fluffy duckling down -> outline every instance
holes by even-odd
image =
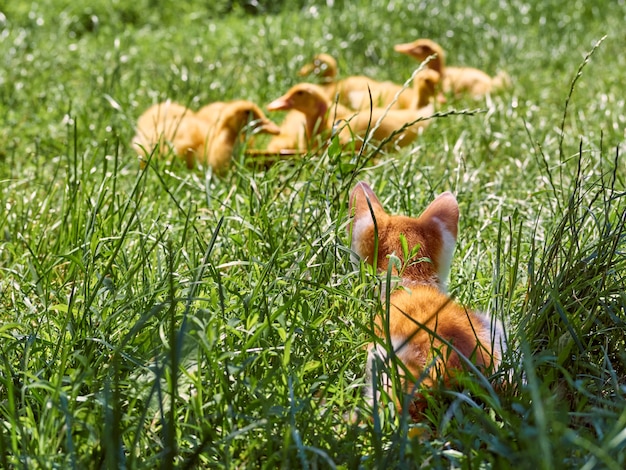
[[[196,162],[211,166],[216,173],[222,173],[228,168],[237,139],[244,128],[249,124],[254,132],[262,132],[272,134],[278,134],[280,130],[278,126],[267,118],[257,105],[249,101],[239,100],[226,103],[220,103],[204,110],[199,116],[188,109],[182,114],[180,108],[174,107],[170,110],[171,105],[167,102],[152,106],[138,119],[137,134],[133,140],[133,145],[140,156],[150,155],[159,144],[159,155],[162,156],[170,152],[185,160],[188,167],[193,168]]]
[[[157,155],[163,157],[172,152],[187,161],[188,166],[194,162],[188,150],[194,147],[193,129],[194,112],[186,107],[170,100],[150,106],[139,118],[136,127],[136,134],[132,140],[132,146],[140,157],[147,157],[153,153],[158,145],[158,151]]]
[[[360,148],[366,139],[370,139],[380,142],[387,141],[385,147],[393,146],[402,147],[409,145],[417,138],[430,123],[429,117],[435,112],[434,106],[431,102],[436,91],[436,87],[439,80],[439,73],[429,70],[424,70],[417,73],[415,77],[417,100],[414,109],[392,109],[376,107],[371,109],[363,110],[346,119],[345,125],[339,133],[339,138],[342,143],[353,142],[356,150]]]
[[[204,106],[195,113],[197,117],[201,119],[207,123],[214,125],[217,121],[222,111],[228,106],[228,102],[223,102],[214,102]]]
[[[267,149],[271,152],[279,152],[283,150],[294,149],[303,151],[315,148],[320,144],[319,140],[324,140],[331,128],[330,121],[338,116],[342,118],[352,113],[341,105],[332,103],[328,98],[323,88],[314,84],[302,83],[294,86],[283,95],[266,106],[269,111],[289,111],[280,127],[280,133],[269,142]]]
[[[205,158],[204,163],[212,166],[215,170],[219,170],[229,165],[235,144],[243,129],[249,125],[253,134],[259,132],[273,135],[277,135],[280,131],[278,125],[268,119],[258,106],[250,101],[240,100],[230,102],[218,107],[217,105],[212,107],[214,121],[206,121],[207,106],[201,116],[205,116],[204,122],[208,122],[208,131],[206,135],[204,154]]]
[[[303,66],[299,72],[301,76],[315,75],[319,78],[321,86],[329,100],[334,101],[337,95],[339,103],[352,109],[357,110],[369,108],[372,103],[375,107],[385,107],[389,106],[393,109],[408,109],[412,107],[413,103],[412,91],[390,81],[377,81],[364,75],[351,76],[341,80],[337,81],[337,73],[338,69],[337,62],[333,57],[327,54],[319,54],[314,57],[312,62]]]
[[[335,99],[337,88],[337,77],[338,67],[336,59],[328,54],[322,53],[314,56],[312,61],[306,64],[299,70],[298,75],[302,77],[315,76],[319,83],[320,88],[322,88],[326,95],[331,101]]]
[[[437,90],[441,77],[439,73],[434,70],[428,68],[424,68],[416,73],[413,79],[413,87],[410,91],[412,91],[410,104],[407,109],[416,110],[427,106],[432,102]]]
[[[441,74],[442,80],[442,89],[444,93],[452,93],[456,95],[467,93],[476,98],[480,98],[490,93],[510,86],[510,78],[506,72],[502,71],[493,77],[478,69],[470,67],[449,67],[445,65],[445,52],[439,44],[429,39],[419,39],[413,42],[394,46],[395,51],[408,55],[420,61],[424,61],[428,56],[437,55],[428,62],[427,66]]]
[[[280,126],[280,130],[279,134],[272,137],[268,143],[266,149],[269,153],[278,154],[285,150],[295,150],[302,151],[308,148],[307,130],[307,119],[305,114],[292,108],[285,116]],[[268,108],[270,111],[275,110],[277,111],[281,109],[277,107],[273,108]]]
[[[281,126],[281,133],[270,142],[273,151],[278,151],[295,142],[300,150],[307,150],[313,148],[328,137],[332,128],[340,128],[339,121],[343,126],[339,131],[339,139],[342,144],[354,144],[356,148],[360,147],[369,130],[371,140],[384,141],[393,135],[390,145],[405,146],[411,143],[430,122],[424,118],[431,116],[435,107],[430,103],[438,78],[437,72],[424,70],[416,75],[415,80],[420,92],[420,103],[427,103],[423,108],[402,110],[382,108],[378,107],[360,111],[351,110],[340,104],[334,104],[325,95],[323,90],[317,85],[303,83],[294,86],[283,96],[275,100],[267,106],[267,110],[290,110],[294,118]]]
[[[387,141],[385,147],[393,146],[404,147],[412,143],[430,123],[429,117],[435,112],[432,104],[417,110],[376,108],[359,112],[352,117],[346,120],[346,124],[339,133],[339,138],[342,143],[354,142],[356,150],[360,149],[366,138],[380,142]]]

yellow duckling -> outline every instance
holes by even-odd
[[[186,148],[193,144],[189,135],[190,124],[193,119],[194,112],[186,107],[170,100],[150,106],[139,118],[136,127],[136,134],[132,140],[132,145],[140,157],[151,155],[158,144],[158,156],[164,156],[171,152],[186,158]]]
[[[337,81],[337,73],[338,69],[337,62],[333,57],[327,54],[317,54],[312,62],[303,66],[299,72],[301,76],[315,75],[319,77],[321,86],[329,100],[334,101],[338,92],[338,101],[343,105],[355,110],[369,108],[371,100],[374,107],[387,107],[392,103],[396,95],[399,94],[397,101],[391,105],[391,109],[409,109],[413,103],[413,97],[411,89],[405,89],[401,86],[391,81],[385,81],[381,82],[362,75],[348,77],[342,80]]]
[[[439,75],[435,70],[425,69],[418,72],[414,78],[414,99],[412,109],[389,109],[377,107],[360,111],[347,119],[345,127],[339,132],[339,138],[342,143],[354,142],[355,149],[360,149],[366,137],[371,140],[381,142],[390,138],[384,147],[405,147],[414,141],[431,122],[427,119],[436,111],[432,102],[439,80]]]
[[[418,109],[426,107],[430,104],[434,97],[441,78],[440,74],[434,70],[426,68],[416,73],[413,83],[413,93],[412,100],[408,109]]]
[[[307,77],[311,75],[317,77],[320,86],[324,91],[330,100],[334,100],[337,88],[337,76],[338,68],[337,61],[329,54],[322,53],[316,55],[311,62],[306,64],[299,70],[298,75],[302,77]]]
[[[445,65],[445,53],[440,45],[429,39],[419,39],[413,42],[394,46],[394,50],[412,57],[421,61],[436,53],[436,57],[428,62],[427,66],[441,74],[441,83],[443,92],[457,94],[467,93],[476,98],[480,98],[492,92],[510,86],[510,77],[503,71],[492,77],[478,69],[470,67],[449,67]]]
[[[229,102],[219,102],[214,102],[204,106],[195,113],[197,117],[201,119],[210,124],[215,124],[221,112],[225,109]]]
[[[289,111],[286,116],[280,128],[280,133],[271,140],[268,145],[268,151],[277,153],[286,149],[309,150],[316,147],[319,142],[315,142],[320,138],[325,139],[331,127],[329,122],[338,115],[342,117],[352,113],[341,105],[332,103],[327,96],[323,88],[318,85],[306,83],[301,83],[293,87],[282,96],[268,104],[266,108],[270,111],[276,111],[285,110]]]
[[[359,149],[369,129],[371,139],[382,142],[407,124],[407,127],[394,136],[389,145],[405,146],[411,143],[430,122],[424,119],[431,116],[435,107],[430,103],[439,76],[435,71],[425,70],[418,73],[415,78],[419,99],[415,105],[426,103],[419,109],[411,109],[401,110],[376,107],[355,112],[339,104],[336,105],[330,101],[319,86],[305,83],[295,85],[283,96],[266,106],[268,110],[290,110],[294,117],[289,122],[289,127],[284,123],[281,127],[281,133],[270,142],[273,151],[277,152],[296,142],[297,149],[306,150],[316,146],[320,138],[323,144],[334,124],[344,122],[344,126],[339,132],[339,139],[342,144],[354,143],[355,147]]]
[[[419,109],[398,109],[374,108],[360,111],[346,120],[346,124],[339,133],[339,140],[343,143],[354,142],[355,149],[360,149],[366,137],[372,140],[381,142],[393,136],[390,141],[386,143],[385,147],[404,147],[412,143],[430,123],[429,117],[435,112],[433,104],[429,104]]]
[[[167,153],[168,149],[184,160],[189,168],[193,168],[196,161],[204,165],[210,165],[216,173],[223,173],[229,165],[237,138],[245,126],[249,124],[254,132],[263,132],[271,134],[278,134],[280,130],[278,126],[267,118],[257,105],[249,101],[239,100],[205,109],[200,118],[189,109],[181,115],[181,110],[175,107],[171,112],[166,102],[150,108],[138,119],[137,134],[133,140],[133,145],[141,157],[152,152],[157,144],[161,145],[160,155]],[[167,108],[168,112],[163,114],[162,110]]]

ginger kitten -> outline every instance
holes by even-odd
[[[400,271],[392,264],[392,273],[399,278],[399,286],[389,293],[389,302],[375,321],[375,333],[379,340],[369,345],[367,369],[371,387],[374,376],[379,377],[378,386],[394,399],[398,408],[402,408],[403,398],[394,393],[388,371],[392,370],[401,377],[402,393],[412,397],[408,412],[417,421],[426,404],[420,397],[419,390],[439,385],[451,386],[456,372],[467,368],[468,359],[481,370],[495,369],[501,361],[505,343],[502,324],[479,313],[469,310],[453,301],[446,293],[446,282],[457,237],[459,209],[455,198],[449,191],[439,195],[418,218],[388,215],[367,183],[359,182],[350,195],[350,210],[354,217],[351,224],[352,250],[365,261],[376,266],[379,272],[387,272],[391,254],[401,259],[402,267]],[[402,259],[407,251],[413,255],[410,260]],[[373,391],[370,387],[369,396],[373,401]],[[389,360],[395,356],[397,361]]]

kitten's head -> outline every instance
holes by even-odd
[[[378,271],[385,272],[388,268],[388,255],[395,254],[405,264],[402,237],[406,242],[409,254],[418,245],[419,249],[402,272],[402,283],[407,286],[422,284],[434,285],[445,291],[449,271],[457,236],[459,212],[456,198],[449,192],[442,193],[429,205],[419,217],[394,216],[387,214],[371,188],[365,182],[358,182],[350,196],[350,212],[354,217],[349,229],[352,236],[352,250],[368,263],[373,264],[375,259]],[[419,260],[426,257],[429,261]]]

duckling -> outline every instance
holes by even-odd
[[[337,62],[330,54],[321,53],[316,55],[311,62],[306,64],[299,70],[298,75],[302,77],[306,77],[313,75],[317,77],[319,81],[318,85],[322,88],[330,100],[334,100],[337,88],[337,73],[338,69]]]
[[[271,152],[276,152],[289,149],[308,150],[316,146],[318,137],[324,138],[330,129],[329,120],[338,115],[343,117],[351,113],[340,104],[333,104],[328,98],[323,88],[318,85],[306,83],[302,83],[294,86],[283,95],[266,106],[269,111],[289,110],[280,128],[280,133],[269,142],[267,149]]]
[[[353,140],[357,151],[360,147],[369,130],[370,138],[376,141],[383,141],[394,135],[390,142],[386,143],[385,147],[394,146],[403,147],[408,145],[431,123],[428,119],[435,111],[434,106],[431,102],[436,92],[436,87],[439,81],[439,74],[433,70],[427,69],[417,73],[414,79],[415,83],[415,103],[413,109],[389,109],[377,107],[367,110],[360,111],[350,118],[346,119],[346,124],[339,134],[339,139],[343,144]],[[360,139],[353,139],[354,135]]]
[[[338,101],[343,105],[355,110],[370,108],[370,94],[374,107],[387,107],[392,103],[396,95],[399,94],[398,98],[391,108],[396,109],[407,109],[411,107],[413,98],[410,89],[405,89],[401,86],[391,81],[385,81],[381,82],[362,75],[348,77],[342,80],[337,81],[337,62],[331,55],[321,53],[315,56],[312,62],[305,65],[299,71],[299,76],[315,75],[320,78],[320,86],[331,101],[335,101],[337,93],[339,93]]]
[[[417,72],[413,80],[412,99],[408,109],[419,109],[428,106],[431,102],[436,93],[441,77],[439,73],[432,69],[426,68]]]
[[[197,117],[209,123],[214,124],[216,121],[218,116],[224,109],[228,104],[227,102],[213,102],[207,105],[206,105],[201,108],[195,113]]]
[[[257,105],[249,101],[239,100],[212,107],[215,114],[210,114],[204,118],[199,117],[191,111],[177,121],[178,126],[172,126],[168,119],[146,128],[138,124],[138,135],[143,136],[147,145],[138,146],[134,138],[133,142],[141,156],[157,143],[165,141],[176,155],[185,159],[188,168],[193,168],[196,161],[204,165],[210,165],[216,173],[223,173],[229,165],[234,147],[238,137],[245,126],[250,123],[254,131],[272,134],[278,134],[280,130],[278,126],[267,118]],[[141,117],[139,123],[145,122]]]
[[[321,83],[328,83],[336,81],[338,67],[336,59],[330,55],[325,53],[321,53],[316,55],[315,55],[311,63],[306,64],[302,66],[298,73],[299,76],[305,77],[312,74],[319,78]]]
[[[343,90],[345,86],[352,91],[348,92],[350,108],[359,111],[368,110],[372,107],[387,108],[394,110],[412,110],[427,106],[434,95],[434,90],[440,80],[440,74],[430,69],[425,69],[418,72],[414,78],[412,87],[403,88],[390,82],[380,82],[375,89],[367,88],[370,84],[357,77],[351,77],[341,82],[338,86]],[[394,100],[399,90],[400,92],[395,103]],[[365,87],[359,91],[358,87]]]
[[[182,117],[194,113],[190,109],[185,106],[178,103],[167,100],[167,101],[153,105],[142,114],[138,120],[138,127],[148,129],[155,126],[158,123],[168,119],[182,118]]]
[[[468,93],[475,98],[480,98],[492,92],[510,86],[510,78],[506,72],[501,71],[493,78],[479,69],[468,67],[445,67],[445,54],[442,47],[434,41],[427,39],[419,39],[410,43],[394,45],[394,50],[422,61],[436,53],[436,57],[428,62],[427,66],[441,74],[443,92],[457,94]]]
[[[158,144],[159,148],[158,155],[162,157],[171,151],[181,156],[185,156],[185,147],[192,144],[189,135],[191,122],[189,118],[195,113],[184,106],[168,100],[151,106],[139,117],[136,129],[136,134],[132,140],[132,145],[140,157],[150,154]]]
[[[313,147],[317,138],[325,139],[330,132],[333,123],[345,122],[345,126],[339,131],[339,141],[343,144],[354,142],[357,149],[362,145],[362,140],[370,129],[372,140],[383,141],[408,124],[407,128],[397,134],[388,145],[406,146],[412,142],[430,122],[425,119],[434,113],[434,105],[429,102],[435,90],[433,82],[436,77],[436,72],[417,73],[416,80],[420,85],[421,102],[430,103],[419,109],[403,110],[376,107],[371,110],[353,111],[340,104],[332,104],[319,86],[311,84],[299,84],[294,86],[283,96],[266,106],[268,110],[297,110],[305,117],[296,125],[294,116],[294,128],[290,130],[286,129],[284,123],[277,139],[283,137],[282,146],[298,140],[299,149],[305,150]],[[285,149],[277,143],[271,148],[275,151]],[[354,141],[354,136],[361,137]]]
[[[282,150],[303,150],[307,148],[307,138],[306,134],[307,122],[306,114],[294,109],[288,111],[280,125],[280,130],[279,134],[272,137],[267,146],[267,152],[279,154]],[[268,108],[270,111],[275,110],[279,110],[279,108]]]
[[[204,152],[199,154],[204,156],[204,163],[210,165],[219,173],[229,165],[234,147],[238,137],[248,123],[253,134],[259,132],[277,136],[280,131],[279,126],[267,118],[257,105],[249,101],[238,100],[227,103],[221,109],[214,105],[213,110],[217,111],[216,122],[210,127],[205,140]]]
[[[390,81],[379,82],[364,76],[352,76],[340,81],[337,85],[339,92],[339,101],[355,110],[359,110],[368,109],[373,106],[383,108],[388,107],[391,109],[410,109],[412,101],[412,96],[410,88],[403,89],[403,87]],[[397,94],[398,96],[397,101],[393,102]]]
[[[213,126],[217,122],[220,115],[227,106],[228,102],[217,101],[206,105],[201,108],[195,113],[196,117]],[[253,136],[246,136],[245,133],[240,135],[240,141],[243,142],[248,138],[248,146],[253,143]]]
[[[434,113],[434,106],[430,104],[425,107],[413,110],[407,109],[389,109],[377,107],[370,110],[362,110],[350,118],[345,120],[346,124],[339,133],[339,139],[343,144],[353,141],[356,150],[360,149],[369,130],[370,139],[381,142],[394,135],[390,142],[386,143],[385,148],[392,146],[404,147],[413,142],[430,123],[429,117]],[[360,138],[354,140],[355,136]]]

